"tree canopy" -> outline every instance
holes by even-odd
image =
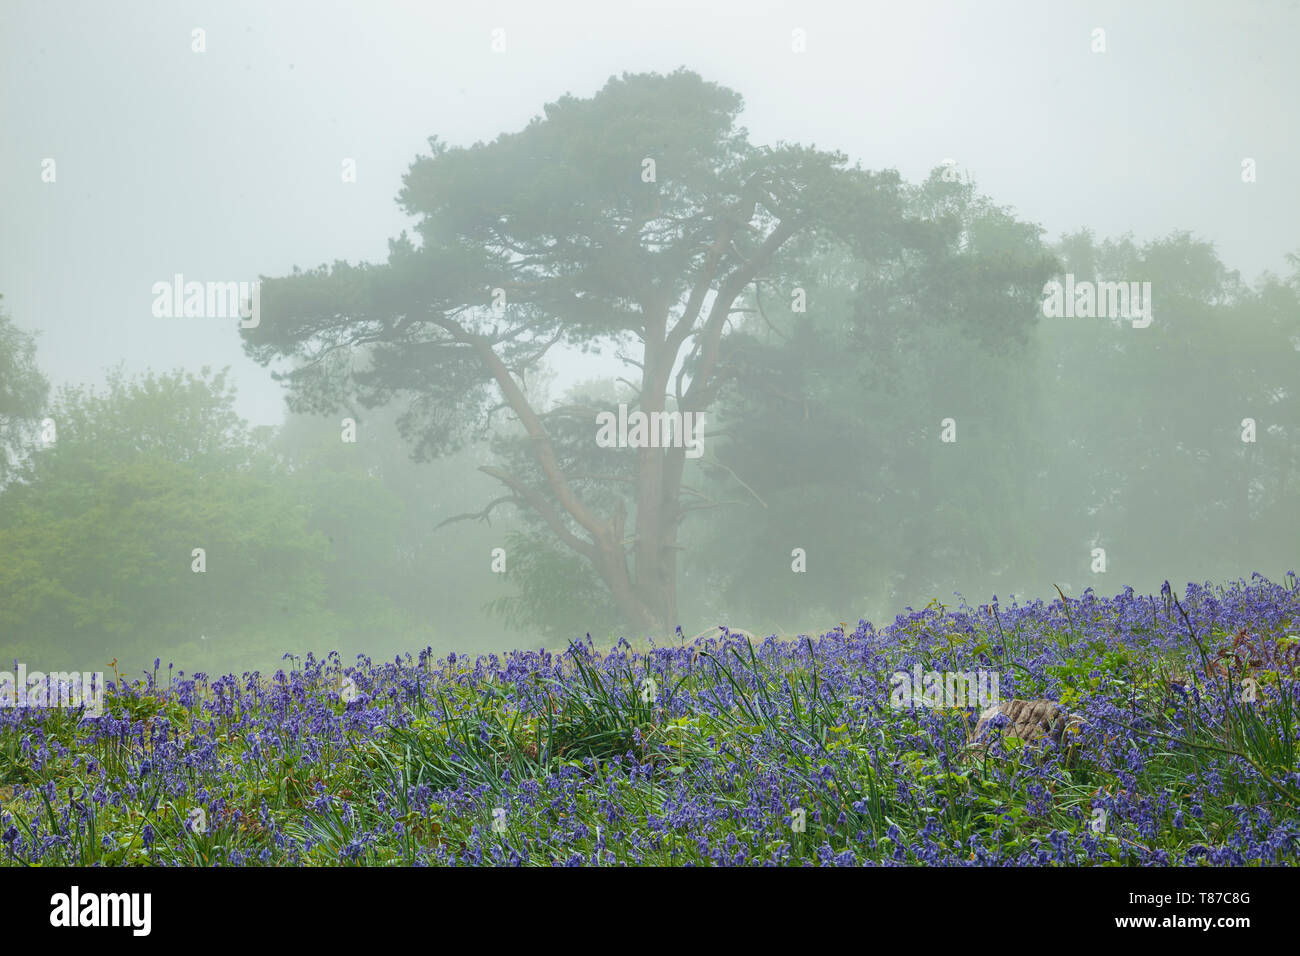
[[[641,633],[669,632],[676,623],[680,525],[702,503],[686,479],[687,457],[684,446],[598,449],[590,406],[536,407],[527,394],[527,376],[557,344],[614,352],[632,368],[631,404],[646,415],[710,413],[725,388],[747,372],[745,316],[762,312],[762,290],[790,309],[808,289],[813,262],[831,248],[849,259],[859,281],[858,315],[867,318],[884,289],[905,290],[908,306],[925,317],[969,323],[986,342],[1016,336],[1034,317],[1033,285],[1044,264],[1019,248],[1037,232],[1009,224],[977,234],[952,227],[960,218],[949,198],[938,196],[929,208],[910,200],[896,171],[866,171],[839,153],[792,144],[756,145],[738,121],[743,102],[737,93],[682,71],[617,77],[591,98],[562,97],[522,130],[468,147],[452,147],[435,138],[408,171],[398,201],[419,222],[394,240],[385,264],[336,264],[263,281],[263,322],[245,333],[246,349],[260,361],[289,360],[283,376],[298,407],[330,412],[349,400],[371,407],[395,400],[404,402],[403,432],[419,456],[441,456],[488,432],[503,411],[520,431],[513,451],[499,444],[500,462],[482,466],[504,492],[479,514],[511,502],[594,569],[630,627]]]

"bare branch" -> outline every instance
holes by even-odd
[[[731,468],[715,458],[706,462],[721,468],[728,472],[745,490],[749,492],[758,503],[766,509],[768,507],[761,497]]]
[[[504,503],[523,503],[518,496],[512,494],[495,499],[479,512],[470,512],[457,515],[440,522],[433,530],[436,531],[447,525],[461,521],[474,519],[485,522],[490,526],[490,513],[497,506]]]

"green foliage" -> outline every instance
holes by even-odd
[[[35,336],[17,327],[0,303],[0,490],[8,482],[19,464],[24,447],[32,441],[34,423],[44,409],[48,391],[48,383],[36,364]]]
[[[322,539],[306,529],[306,510],[259,452],[232,409],[233,395],[222,374],[214,375],[149,375],[134,383],[114,374],[105,395],[81,387],[60,390],[51,413],[59,424],[58,443],[33,455],[29,482],[7,489],[0,500],[0,658],[40,661],[42,666],[102,670],[112,658],[141,667],[164,648],[184,657],[191,667],[250,658],[271,662],[284,652],[312,645],[330,632],[323,619]],[[205,549],[206,571],[194,571],[195,548]]]
[[[1299,536],[1300,424],[1293,392],[1300,272],[1285,279],[1265,275],[1253,288],[1224,266],[1209,243],[1181,233],[1140,245],[1128,237],[1099,243],[1085,231],[1051,246],[965,185],[932,181],[912,193],[913,212],[939,229],[950,252],[936,253],[930,269],[888,270],[856,280],[851,260],[826,252],[806,279],[809,312],[800,315],[766,286],[753,303],[762,313],[742,321],[744,372],[724,394],[712,451],[726,468],[707,468],[709,497],[724,502],[689,529],[683,604],[700,623],[726,619],[767,629],[886,613],[954,591],[1041,594],[1054,581],[1073,582],[1076,597],[1091,578],[1090,549],[1105,547],[1109,565],[1136,588],[1154,590],[1171,570],[1196,580],[1228,575],[1245,566],[1280,574],[1293,566]],[[1070,272],[1078,280],[1151,281],[1155,321],[1145,330],[1108,319],[1037,319],[992,342],[980,333],[1036,307],[1044,280]],[[790,573],[793,546],[808,548],[810,574]],[[1242,419],[1256,419],[1258,441],[1242,442]],[[956,443],[940,442],[941,421],[955,420]]]
[[[601,583],[588,563],[578,556],[564,549],[546,535],[535,532],[511,531],[506,536],[506,582],[514,588],[514,593],[488,602],[486,609],[502,618],[508,625],[521,631],[536,630],[552,641],[580,640],[588,632],[604,638],[617,633],[620,622]]]

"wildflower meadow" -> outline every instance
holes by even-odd
[[[140,677],[110,674],[101,717],[66,708],[0,709],[0,861],[7,865],[418,866],[1290,865],[1300,849],[1300,770],[1296,761],[1299,586],[1293,574],[1280,584],[1261,578],[1145,597],[1127,589],[1116,596],[910,609],[882,629],[863,621],[815,636],[760,639],[728,629],[661,647],[596,649],[589,639],[566,649],[436,659],[427,651],[387,661],[293,658],[274,674],[190,675],[160,666]],[[994,714],[976,740],[977,708],[891,702],[891,676],[917,666],[942,672],[995,671],[1002,700],[1051,700],[1071,720],[1058,736],[1018,734]]]

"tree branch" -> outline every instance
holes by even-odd
[[[592,560],[596,560],[596,549],[593,544],[574,535],[564,523],[559,514],[536,489],[530,487],[514,476],[494,466],[480,466],[478,470],[500,481],[512,490],[521,499],[533,508],[559,538],[575,551]]]
[[[491,502],[482,510],[478,512],[470,512],[457,515],[440,522],[433,530],[436,531],[447,525],[464,520],[476,519],[485,522],[490,526],[490,512],[500,504],[512,502],[518,504],[522,500],[517,496],[513,494],[500,497]]]

